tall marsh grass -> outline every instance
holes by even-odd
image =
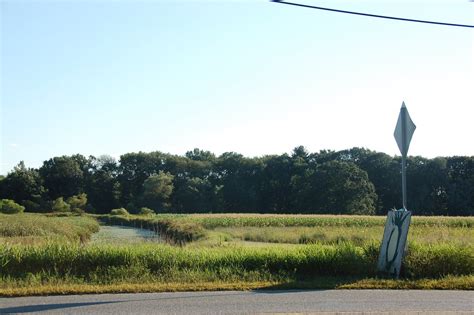
[[[171,244],[183,245],[189,242],[197,240],[201,238],[205,235],[204,228],[198,223],[188,220],[184,220],[176,219],[179,217],[167,216],[120,216],[104,215],[99,217],[102,222],[113,225],[122,225],[151,230],[159,234],[162,239]]]
[[[364,247],[357,247],[348,243],[334,245],[299,245],[291,247],[270,247],[262,248],[240,247],[204,248],[184,248],[164,245],[114,246],[88,246],[49,244],[40,246],[0,245],[0,269],[2,278],[21,279],[31,277],[58,278],[76,278],[95,283],[110,283],[116,281],[135,281],[155,279],[162,281],[224,281],[244,278],[254,281],[290,279],[299,280],[319,276],[344,276],[367,277],[376,275],[375,269],[378,251],[378,244],[371,244]],[[437,278],[449,275],[471,275],[474,270],[474,263],[472,252],[462,247],[435,245],[428,247],[411,245],[406,258],[404,276],[411,278]]]
[[[6,215],[0,214],[0,238],[5,242],[21,243],[27,240],[33,240],[33,242],[44,240],[59,240],[77,242],[75,241],[85,242],[90,239],[91,235],[99,230],[99,225],[96,219],[86,216],[50,216],[41,214],[25,213],[13,215]]]

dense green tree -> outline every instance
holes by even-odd
[[[163,170],[172,174],[175,176],[182,178],[189,176],[188,167],[189,162],[190,160],[184,157],[177,155],[166,155],[166,157],[163,166]]]
[[[28,211],[50,210],[55,199],[56,208],[85,209],[90,212],[107,213],[112,209],[125,207],[136,213],[144,206],[159,211],[194,212],[259,212],[282,213],[330,213],[385,214],[389,209],[401,207],[401,193],[400,158],[360,148],[337,151],[324,150],[317,153],[310,153],[302,146],[298,146],[289,154],[247,158],[235,152],[227,152],[218,157],[208,151],[197,149],[188,152],[183,156],[167,154],[158,151],[147,153],[142,152],[123,154],[118,164],[111,156],[92,157],[86,158],[82,155],[62,156],[45,161],[39,170],[27,169],[22,162],[0,181],[0,198],[12,199],[26,207]],[[411,156],[408,160],[408,208],[416,214],[443,215],[474,215],[474,157],[454,157],[429,159]]]
[[[309,210],[309,208],[305,208],[305,191],[307,188],[304,183],[304,178],[313,173],[316,168],[318,163],[312,157],[308,152],[304,146],[297,146],[293,151],[291,157],[291,172],[290,185],[288,193],[289,195],[290,203],[286,212],[295,212],[306,211],[303,209]]]
[[[0,182],[0,198],[6,198],[11,199],[25,206],[28,211],[39,211],[41,206],[44,202],[45,194],[46,191],[39,173],[36,169],[27,168],[22,160],[18,165],[15,166],[5,179]]]
[[[44,182],[44,186],[48,189],[49,198],[54,199],[61,197],[68,197],[82,193],[84,191],[85,165],[85,158],[79,155],[67,156],[55,157],[44,162],[42,167],[38,170]]]
[[[287,213],[297,210],[291,208],[292,196],[290,193],[291,189],[292,167],[293,164],[291,158],[286,154],[280,155],[267,156],[262,159],[264,166],[262,170],[259,191],[259,207],[263,212],[278,213]]]
[[[447,159],[448,186],[447,193],[448,210],[450,215],[474,215],[474,157],[467,157],[455,156]]]
[[[215,205],[215,199],[213,186],[208,179],[203,179],[196,177],[189,178],[175,179],[174,184],[175,188],[172,199],[173,211],[185,213],[196,212],[211,212]]]
[[[331,159],[354,163],[362,169],[367,172],[369,179],[374,185],[378,199],[376,210],[376,214],[386,214],[388,210],[395,208],[397,209],[402,207],[401,186],[401,178],[400,174],[401,166],[401,159],[391,157],[383,153],[376,152],[362,148],[353,148],[351,149],[328,153],[325,155]]]
[[[90,173],[87,180],[87,184],[85,188],[89,202],[97,213],[109,213],[111,209],[118,208],[120,207],[120,185],[118,179],[119,172],[117,162],[112,156],[103,155],[97,158],[90,156],[91,166]]]
[[[301,184],[304,185],[304,199],[306,202],[305,207],[306,211],[321,213],[352,214],[374,214],[377,198],[374,187],[368,178],[368,174],[352,162],[330,161],[319,165],[315,170],[306,173],[304,180]]]
[[[303,146],[299,146],[294,149],[291,155],[290,162],[291,160],[291,170],[292,176],[302,176],[306,173],[309,168],[313,168],[317,165],[316,161],[312,159],[307,150]]]
[[[146,153],[142,152],[134,153],[128,153],[121,156],[119,163],[118,179],[121,191],[121,202],[124,206],[131,202],[133,203],[137,198],[143,194],[143,184],[147,178],[154,174],[156,174],[161,170],[166,172],[165,163],[168,155],[157,151],[156,152]]]
[[[409,157],[407,164],[407,208],[417,215],[447,215],[447,198],[446,191],[448,183],[446,173],[447,173],[446,164],[447,162],[445,158],[428,159],[420,157]]]
[[[216,157],[214,154],[209,151],[206,151],[196,148],[191,151],[187,151],[185,154],[185,157],[191,160],[196,161],[207,161],[211,162],[215,161]]]
[[[402,201],[401,192],[401,177],[400,173],[401,169],[401,160],[393,158],[383,153],[369,152],[355,163],[362,169],[367,172],[369,179],[374,185],[376,193],[378,197],[378,201],[376,210],[376,214],[385,215],[390,210],[394,208],[401,208]]]
[[[173,183],[173,178],[175,177],[168,172],[159,171],[159,173],[150,176],[144,181],[143,186],[143,195],[140,201],[141,204],[154,210],[159,212],[164,211],[169,209],[170,205],[169,201],[174,188]]]
[[[221,194],[218,198],[222,198],[224,211],[229,212],[253,212],[258,211],[258,194],[260,179],[263,166],[261,159],[256,159],[245,158],[240,154],[233,152],[227,152],[220,155],[216,162],[214,172],[211,181],[218,188],[218,193]]]

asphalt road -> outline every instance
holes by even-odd
[[[359,290],[337,290],[295,291],[258,291],[242,292],[238,291],[214,292],[149,293],[145,294],[114,294],[5,298],[0,298],[0,314],[17,313],[68,314],[218,314],[235,314],[290,313],[357,314],[474,314],[474,291],[445,291]]]

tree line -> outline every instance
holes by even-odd
[[[5,177],[0,177],[0,199],[11,199],[31,212],[68,211],[84,211],[94,213],[109,213],[112,209],[125,208],[132,213],[137,213],[143,208],[150,208],[157,212],[189,213],[198,212],[318,213],[339,214],[385,214],[388,210],[401,207],[401,158],[362,148],[355,148],[339,151],[326,150],[311,154],[302,146],[295,148],[291,154],[273,155],[249,158],[234,152],[228,152],[218,156],[208,151],[197,149],[188,152],[183,156],[158,152],[143,152],[123,154],[118,161],[109,156],[87,157],[80,155],[54,157],[44,162],[40,168],[27,168],[22,161]],[[407,171],[408,195],[408,208],[418,215],[474,215],[474,157],[463,156],[427,158],[417,156],[408,158]]]

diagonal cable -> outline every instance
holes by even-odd
[[[372,14],[358,12],[342,10],[315,6],[296,3],[284,1],[276,0],[269,0],[272,2],[290,5],[301,7],[316,9],[321,10],[334,12],[341,13],[356,15],[369,17],[396,20],[408,22],[413,22],[429,24],[457,27],[474,28],[474,25],[459,24],[453,23],[449,23],[432,21],[424,20],[412,19],[397,17],[388,16]]]

